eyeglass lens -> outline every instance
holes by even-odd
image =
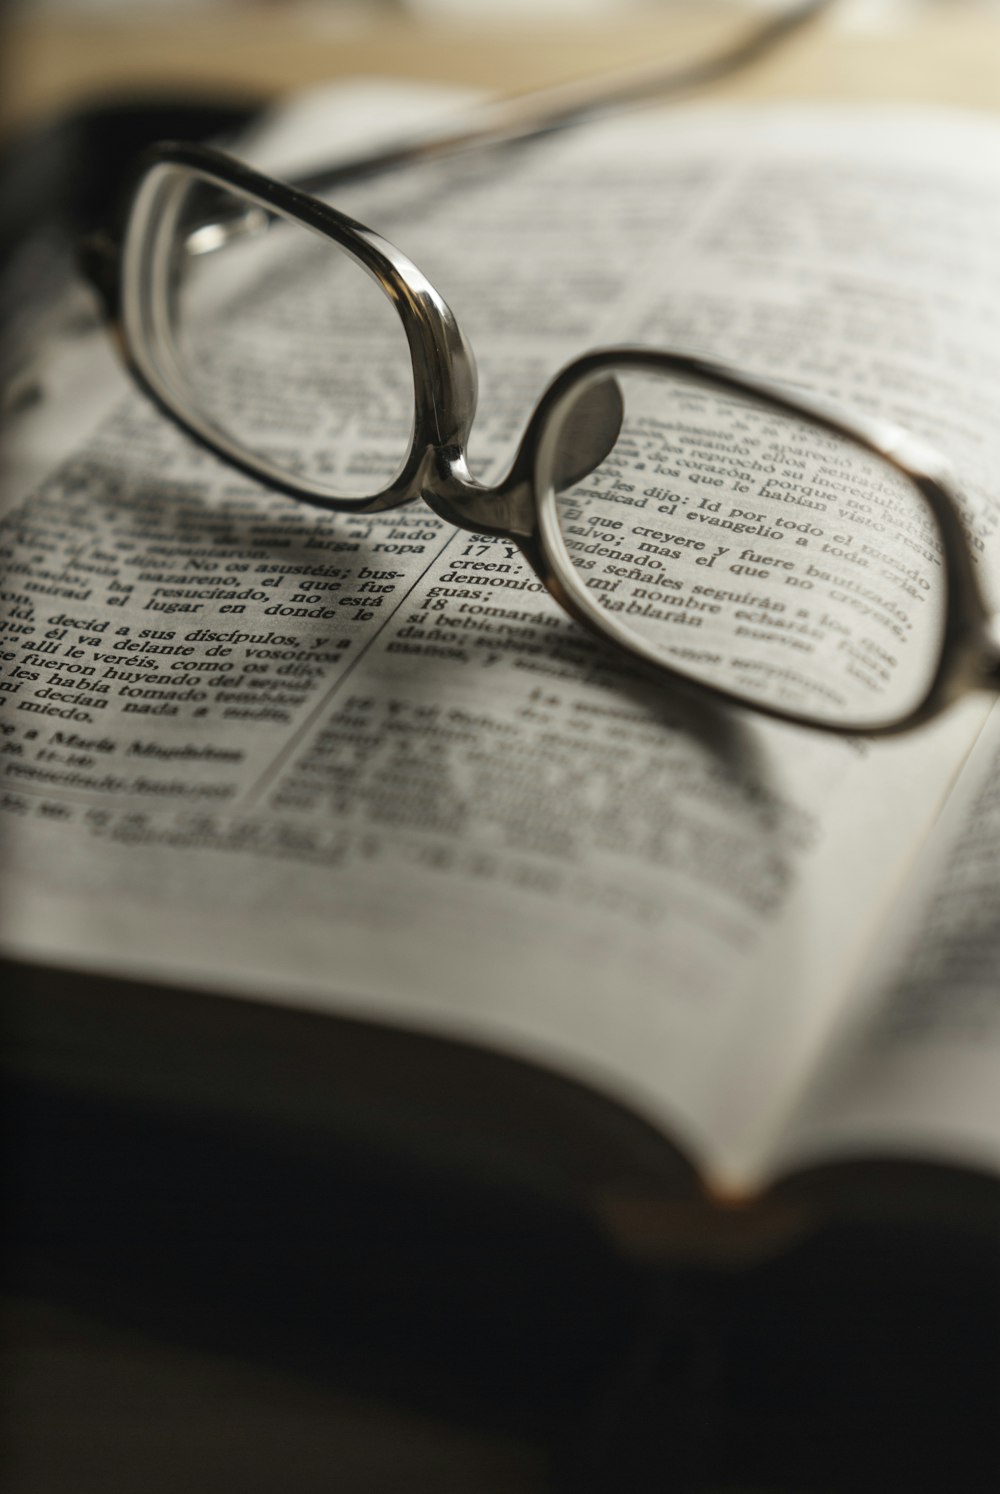
[[[719,391],[687,376],[623,372],[616,374],[626,410],[618,440],[591,476],[558,491],[557,473],[541,471],[552,541],[576,587],[621,637],[651,657],[755,703],[808,715],[820,720],[874,726],[899,720],[921,703],[931,683],[942,649],[946,594],[940,540],[933,514],[915,483],[855,442],[753,398]]]
[[[342,496],[367,496],[387,486],[397,474],[410,448],[414,404],[411,364],[405,333],[396,310],[384,292],[350,256],[331,241],[183,168],[163,172],[153,262],[165,314],[161,318],[163,374],[192,419],[209,423],[237,453],[269,465],[274,475],[309,479]]]

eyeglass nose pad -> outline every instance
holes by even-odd
[[[554,457],[556,490],[561,490],[590,475],[609,454],[617,441],[624,416],[624,403],[619,384],[612,375],[604,380],[586,388],[563,420]]]

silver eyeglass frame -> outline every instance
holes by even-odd
[[[550,594],[573,618],[660,681],[775,719],[842,735],[889,736],[921,725],[972,688],[1000,689],[1000,630],[983,597],[946,464],[920,442],[887,422],[872,420],[706,358],[681,352],[624,346],[591,350],[565,367],[540,396],[505,476],[488,486],[470,473],[465,452],[477,409],[477,376],[473,353],[448,305],[417,267],[389,241],[295,185],[280,182],[211,147],[166,143],[145,154],[121,237],[107,238],[85,267],[102,298],[128,368],[158,407],[199,442],[244,472],[292,498],[330,512],[377,513],[421,498],[442,518],[461,529],[513,540]],[[837,721],[770,704],[694,676],[664,659],[600,606],[579,577],[562,540],[555,512],[556,490],[588,475],[608,454],[619,434],[623,409],[616,373],[684,374],[718,390],[744,395],[849,440],[885,460],[917,487],[934,519],[941,539],[946,592],[940,653],[925,693],[903,716],[883,722]],[[392,482],[368,497],[345,497],[316,482],[280,470],[237,445],[188,403],[171,351],[165,276],[158,275],[153,260],[164,236],[157,232],[170,195],[164,188],[170,175],[188,183],[192,175],[334,243],[368,274],[397,309],[407,340],[413,375],[414,415],[409,448]],[[242,217],[234,214],[210,224],[218,247],[243,231]]]

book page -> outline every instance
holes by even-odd
[[[1000,1120],[996,1111],[1000,1083],[1000,1017],[997,1000],[997,976],[1000,969],[1000,913],[996,893],[1000,868],[1000,714],[995,710],[930,841],[856,1007],[790,1125],[776,1165],[782,1171],[830,1159],[866,1155],[905,1156],[995,1170],[1000,1164]]]
[[[986,709],[976,701],[907,739],[876,745],[773,724],[674,694],[633,672],[558,611],[509,542],[453,531],[421,504],[378,515],[327,515],[285,498],[195,446],[134,391],[97,334],[58,350],[45,373],[45,395],[12,423],[5,502],[2,932],[7,950],[23,957],[143,975],[459,1035],[550,1064],[626,1102],[690,1147],[719,1181],[738,1186],[758,1172],[790,1093],[823,1045],[853,972],[935,817]],[[453,307],[480,365],[480,403],[469,458],[481,477],[502,473],[540,390],[565,361],[596,344],[642,342],[707,351],[897,420],[946,450],[963,480],[973,541],[987,571],[998,511],[986,479],[995,460],[1000,296],[992,252],[1000,215],[1000,133],[987,123],[906,112],[779,111],[651,115],[495,156],[437,165],[338,194],[338,205],[400,244]],[[296,331],[302,356],[265,362],[244,389],[249,428],[274,426],[287,447],[310,449],[297,413],[319,366],[311,306],[291,311],[294,277],[285,277],[267,336]],[[386,399],[398,375],[385,344],[363,375],[335,383],[344,424],[329,458],[348,481],[383,470]],[[365,120],[358,90],[302,112],[282,144],[291,154]],[[761,537],[720,527],[712,576],[737,593]],[[817,570],[831,537],[820,523],[804,547]],[[801,495],[783,511],[815,523]]]

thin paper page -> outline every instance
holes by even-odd
[[[865,1000],[859,1004],[788,1131],[776,1165],[782,1171],[831,1158],[878,1152],[995,1169],[1000,1165],[1000,1018],[997,1011],[997,978],[1000,971],[1000,914],[996,896],[1000,855],[1000,715],[994,710],[890,933],[868,977]]]
[[[22,417],[7,504],[8,583],[4,933],[10,949],[35,958],[148,974],[457,1033],[532,1056],[601,1086],[676,1132],[729,1178],[752,1174],[781,1111],[826,1035],[862,948],[928,827],[978,723],[962,713],[906,742],[873,748],[692,705],[644,683],[561,614],[508,543],[452,531],[420,504],[387,514],[326,516],[274,494],[195,447],[133,392],[96,345],[67,355],[63,400]],[[996,519],[984,478],[995,456],[996,363],[990,328],[1000,306],[985,218],[997,215],[996,129],[971,121],[778,110],[775,114],[659,116],[474,162],[439,166],[343,194],[342,207],[399,242],[454,308],[478,356],[482,400],[469,455],[479,474],[501,471],[547,378],[588,345],[641,340],[699,347],[889,414],[947,446],[969,486],[976,545],[988,547]],[[292,365],[268,358],[240,370],[251,434],[266,425],[298,453],[320,452],[299,414],[320,365],[309,350]],[[385,422],[350,390],[391,396],[396,366],[339,384],[337,469],[360,481],[381,462]],[[725,592],[747,585],[733,565],[756,564],[773,598],[787,597],[786,570],[746,559],[762,538],[721,528],[712,575]],[[264,337],[316,330],[288,279]],[[795,549],[800,567],[829,568],[823,525]],[[69,432],[86,390],[88,420]],[[321,126],[337,136],[336,101]]]

